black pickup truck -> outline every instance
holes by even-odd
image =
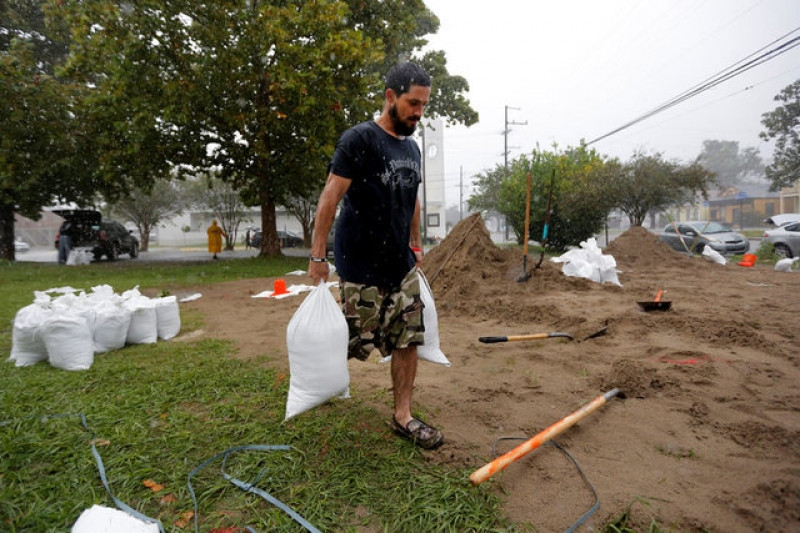
[[[93,210],[75,209],[53,210],[53,212],[65,219],[55,237],[54,247],[58,248],[60,236],[63,231],[68,231],[72,239],[71,250],[88,250],[92,252],[95,261],[99,261],[104,256],[111,261],[116,260],[120,254],[129,254],[131,258],[136,258],[139,253],[139,240],[119,222],[103,220],[100,212]]]

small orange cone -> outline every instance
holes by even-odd
[[[274,288],[273,292],[271,296],[277,296],[289,293],[286,286],[285,280],[281,279],[276,279],[274,282]]]
[[[753,267],[755,263],[757,258],[755,254],[745,254],[743,257],[742,261],[741,261],[737,263],[739,266],[748,267],[748,268]]]

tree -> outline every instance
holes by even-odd
[[[88,183],[78,171],[82,167],[74,155],[83,151],[83,141],[76,133],[77,124],[72,113],[74,94],[78,88],[56,77],[54,73],[66,50],[66,44],[49,34],[40,0],[0,2],[0,118],[0,258],[14,260],[14,214],[18,213],[29,218],[39,219],[42,205],[51,204],[56,198],[66,202],[84,200],[94,195],[98,188],[97,184]]]
[[[774,110],[762,115],[762,123],[767,130],[760,134],[761,138],[767,140],[776,139],[775,150],[773,154],[773,163],[766,168],[766,176],[771,183],[770,190],[775,191],[792,186],[800,176],[800,79],[783,89],[773,100],[783,103]]]
[[[612,205],[627,215],[633,227],[642,225],[648,213],[664,210],[666,207],[695,201],[698,193],[707,199],[709,186],[715,182],[714,175],[702,165],[696,162],[688,165],[664,160],[660,153],[648,154],[637,150],[628,162],[623,164],[616,160],[608,162],[605,166],[597,170],[597,178],[603,182],[605,191]]]
[[[313,228],[314,226],[317,200],[319,196],[319,192],[313,192],[305,197],[297,196],[289,198],[284,204],[286,208],[300,223],[302,228],[304,245],[307,247],[311,247]]]
[[[703,145],[703,150],[698,157],[697,162],[716,175],[716,180],[721,187],[734,186],[742,184],[763,181],[764,175],[764,166],[757,148],[748,147],[740,151],[738,141],[704,140]]]
[[[165,165],[175,165],[184,175],[209,169],[241,191],[247,204],[261,206],[262,255],[280,254],[274,208],[294,197],[307,197],[322,187],[328,162],[339,134],[348,126],[372,116],[381,103],[383,63],[409,54],[422,43],[421,37],[439,24],[420,0],[396,2],[353,0],[349,4],[335,0],[266,2],[233,0],[199,3],[186,0],[116,4],[110,0],[89,0],[63,7],[74,27],[76,43],[69,72],[82,73],[95,89],[87,101],[87,122],[98,125],[105,158],[100,174],[105,179],[124,171],[127,178],[141,183],[163,173]],[[436,68],[439,79],[444,75],[443,55],[427,54],[422,58]],[[456,77],[440,84],[443,91],[467,85]],[[475,118],[463,109],[453,111],[458,120]],[[452,95],[448,105],[469,106]]]
[[[553,249],[562,250],[571,245],[575,245],[599,231],[611,206],[604,198],[604,192],[595,171],[604,165],[602,157],[594,150],[581,146],[564,150],[543,151],[537,148],[528,155],[523,155],[513,160],[510,165],[508,178],[500,181],[497,193],[497,210],[506,216],[507,221],[513,228],[518,242],[522,243],[524,239],[525,204],[527,193],[527,174],[531,174],[531,199],[529,229],[530,238],[540,240],[544,232],[548,199],[552,190],[547,242]]]
[[[186,206],[183,193],[176,183],[163,179],[154,183],[150,190],[135,188],[130,194],[113,205],[112,212],[117,213],[135,224],[140,235],[140,251],[147,251],[149,247],[149,237],[151,232],[159,223],[170,219],[182,213]]]

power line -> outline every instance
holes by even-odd
[[[766,48],[800,30],[798,27],[728,67],[722,70],[696,85],[655,108],[611,131],[590,141],[586,145],[590,145],[626,129],[714,87],[745,72],[777,57],[800,45],[800,37],[796,37],[749,61],[748,60]]]

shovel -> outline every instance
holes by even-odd
[[[479,341],[483,343],[495,343],[519,341],[534,340],[559,337],[567,338],[572,340],[574,339],[571,334],[563,332],[548,332],[546,333],[541,333],[525,335],[497,336],[479,337]]]
[[[530,213],[531,176],[530,172],[528,172],[527,177],[526,207],[525,216],[524,236],[523,253],[523,273],[517,281],[520,282],[526,282],[530,277],[527,267],[527,259],[529,235]]]
[[[551,206],[555,179],[555,167],[553,167],[546,208],[540,251],[540,256],[538,261],[533,270],[540,269],[543,260],[547,241],[549,227]]]
[[[653,301],[641,301],[637,303],[642,310],[647,312],[652,311],[665,311],[671,309],[671,301],[664,301],[661,299],[664,292],[663,290],[659,290],[656,296]]]

